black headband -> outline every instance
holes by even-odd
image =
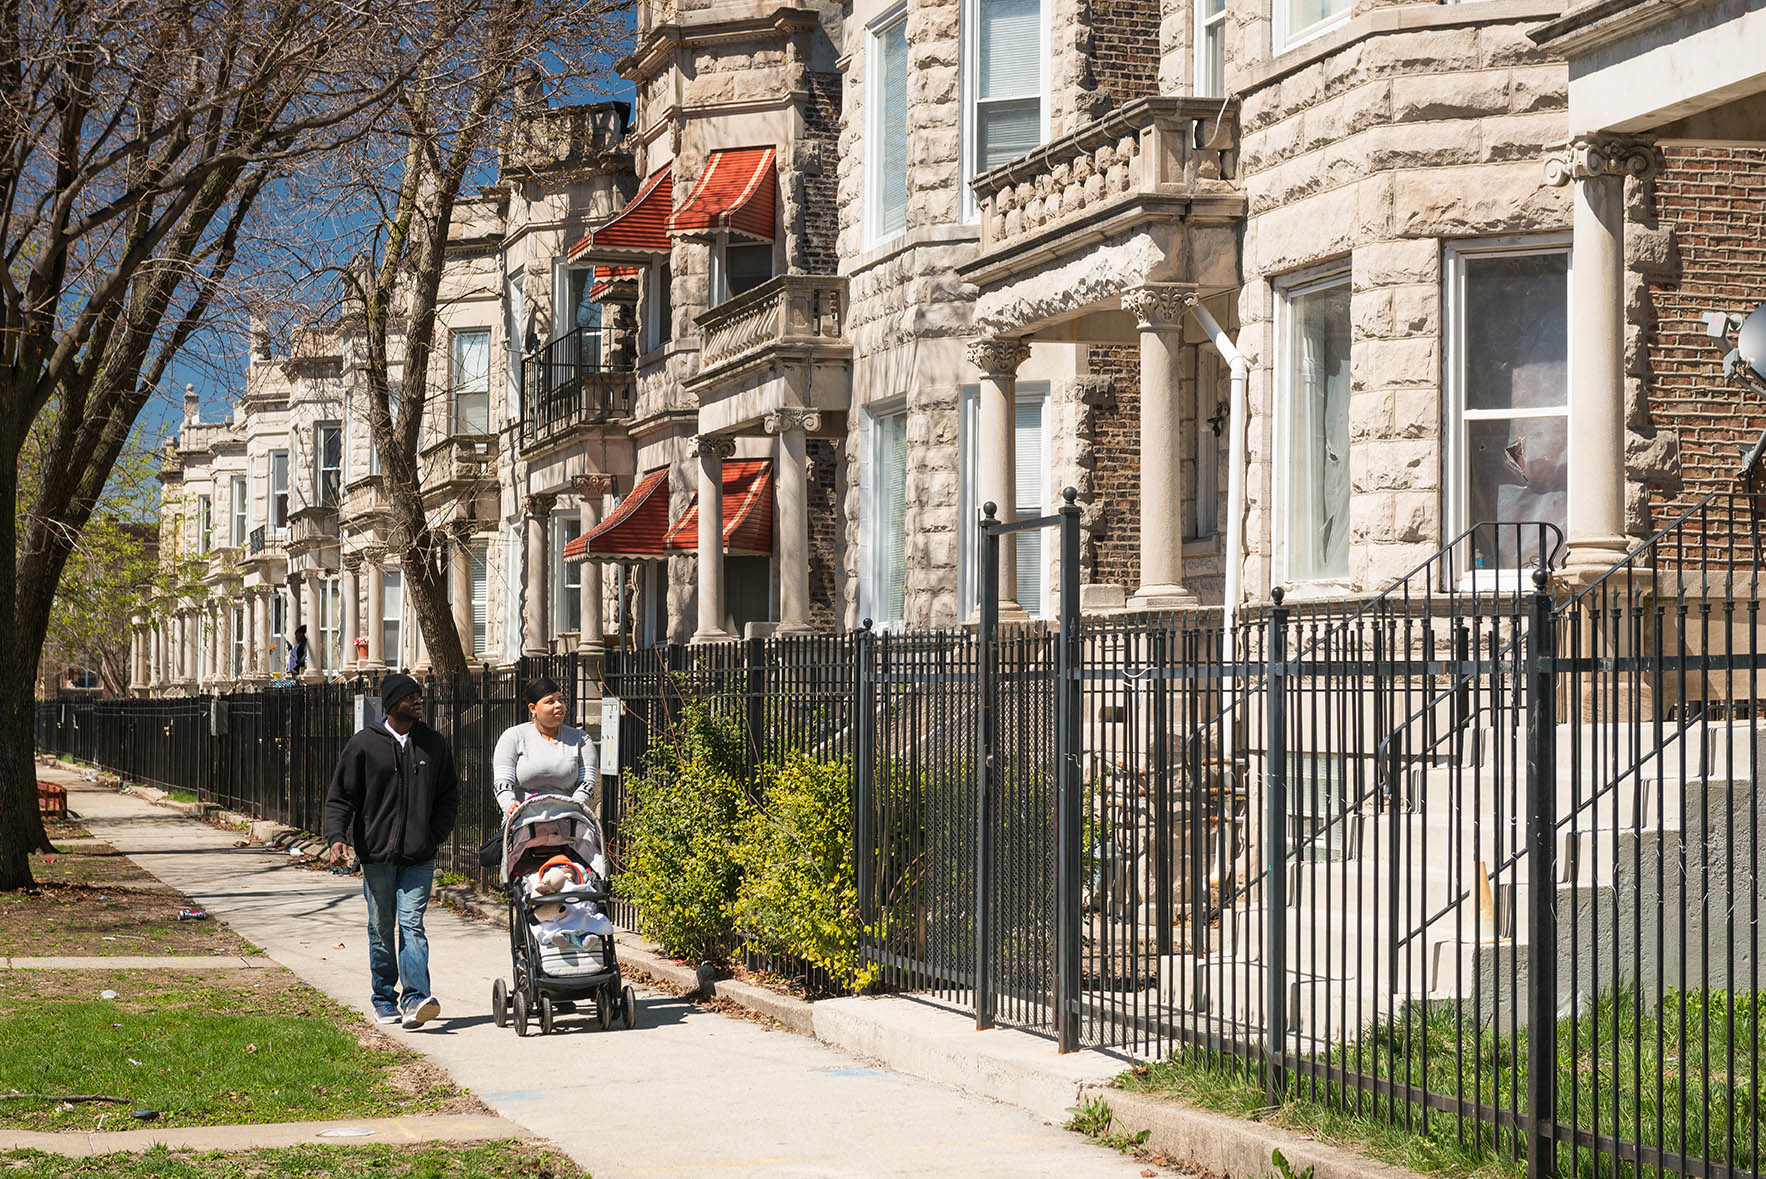
[[[563,689],[553,680],[545,675],[529,680],[524,691],[525,700],[530,705],[536,704],[552,694],[561,694]]]

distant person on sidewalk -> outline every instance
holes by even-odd
[[[438,1016],[441,1007],[430,988],[424,916],[431,892],[437,847],[450,835],[458,812],[459,792],[455,760],[442,735],[423,723],[421,686],[409,676],[392,673],[381,682],[383,721],[360,730],[344,746],[326,797],[322,822],[332,865],[343,863],[347,844],[353,844],[363,875],[363,890],[368,906],[368,939],[373,1008],[378,1022],[414,1028]]]
[[[529,681],[523,690],[531,721],[509,727],[500,736],[493,755],[493,787],[497,803],[506,815],[527,798],[537,794],[569,795],[586,808],[593,808],[598,802],[600,783],[597,748],[586,732],[563,723],[565,705],[561,687],[549,677],[542,676]]]
[[[309,651],[306,626],[303,624],[296,627],[293,640],[289,647],[286,665],[287,674],[292,679],[297,678],[306,668]]]

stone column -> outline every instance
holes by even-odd
[[[319,592],[324,580],[316,571],[303,577],[301,585],[301,610],[298,616],[308,627],[309,650],[307,667],[301,678],[310,682],[316,682],[323,679],[322,656],[322,633],[319,628]]]
[[[585,655],[601,655],[604,649],[605,623],[603,615],[604,584],[603,565],[598,561],[586,559],[580,565],[580,618],[578,652]],[[612,490],[613,477],[603,474],[580,476],[575,482],[574,489],[578,495],[581,518],[582,535],[586,535],[601,523],[605,496]]]
[[[303,608],[304,591],[311,580],[311,574],[288,575],[286,582],[289,604],[285,618],[285,638],[291,640],[295,629],[304,622],[308,622],[308,617]]]
[[[976,507],[983,509],[990,502],[996,506],[996,518],[1003,523],[1016,520],[1017,479],[1015,445],[1015,384],[1017,370],[1030,355],[1030,345],[1020,338],[990,337],[970,343],[967,356],[980,373],[977,421]],[[1017,566],[1015,536],[1008,533],[1000,537],[998,580],[999,613],[1003,619],[1024,615],[1017,598]],[[963,528],[976,528],[976,521],[961,521]]]
[[[207,662],[207,679],[210,685],[225,678],[224,670],[222,637],[225,615],[222,603],[212,600],[206,607],[208,623]]]
[[[783,634],[809,632],[810,578],[807,433],[821,430],[821,416],[817,410],[783,409],[764,417],[765,428],[779,437],[777,464],[775,525],[778,531],[779,630]]]
[[[698,435],[692,451],[699,459],[698,534],[698,626],[691,640],[696,643],[723,641],[733,637],[723,627],[725,612],[725,582],[722,507],[722,464],[734,454],[734,439],[713,435]]]
[[[1624,323],[1624,189],[1626,177],[1648,178],[1655,170],[1654,148],[1644,140],[1614,136],[1579,136],[1559,155],[1545,161],[1546,180],[1553,185],[1573,184],[1573,256],[1569,328],[1568,565],[1592,576],[1622,558],[1630,548],[1625,533]]]
[[[261,678],[268,678],[274,670],[269,650],[271,629],[271,605],[269,591],[263,590],[253,595],[253,626],[250,641],[252,652],[251,666],[253,674]]]
[[[197,680],[199,676],[197,665],[197,644],[198,636],[197,617],[193,609],[187,609],[180,612],[178,616],[180,629],[179,656],[181,679],[187,683]]]
[[[551,619],[547,608],[550,584],[550,518],[557,496],[546,494],[533,494],[526,498],[524,548],[525,582],[522,616],[523,633],[522,652],[524,656],[540,656],[550,652]]]
[[[355,638],[362,634],[359,624],[359,558],[352,556],[343,562],[340,579],[341,617],[340,623],[341,667],[347,671],[356,669],[357,661]]]
[[[1140,584],[1130,603],[1139,609],[1162,610],[1196,605],[1197,598],[1184,584],[1182,546],[1182,497],[1179,440],[1183,421],[1181,367],[1182,351],[1182,319],[1194,299],[1194,287],[1188,284],[1159,283],[1136,288],[1122,296],[1122,307],[1135,316],[1139,330],[1140,414]]]
[[[381,670],[387,666],[388,653],[384,652],[384,611],[385,593],[383,551],[368,548],[362,553],[361,562],[366,574],[366,590],[367,622],[365,633],[368,640],[368,654],[364,665],[365,670]],[[393,652],[390,657],[396,660],[397,653]]]
[[[132,693],[138,691],[146,684],[145,632],[139,617],[131,619],[130,638],[130,679],[129,688]]]
[[[149,633],[150,651],[150,662],[148,680],[150,687],[158,689],[163,683],[163,626],[158,622],[151,624]]]

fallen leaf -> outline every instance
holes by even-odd
[[[1150,1169],[1143,1169],[1140,1173],[1141,1179],[1157,1179],[1157,1171]]]
[[[345,948],[345,943],[336,943],[330,948],[336,949],[340,949]]]
[[[248,1054],[255,1054],[257,1050],[255,1043],[246,1045],[245,1052]]]

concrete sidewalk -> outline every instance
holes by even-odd
[[[327,1143],[372,1144],[402,1144],[448,1142],[478,1142],[523,1137],[522,1129],[501,1118],[479,1115],[420,1115],[400,1118],[166,1128],[80,1133],[56,1133],[0,1131],[0,1150],[34,1150],[74,1157],[144,1151],[156,1145],[185,1150],[236,1152]]]
[[[445,1015],[434,1027],[402,1035],[503,1116],[558,1144],[598,1178],[645,1175],[918,1176],[1139,1176],[1144,1165],[1113,1154],[1015,1108],[879,1068],[802,1037],[719,1015],[661,995],[640,993],[640,1026],[635,1032],[590,1030],[589,1020],[563,1018],[553,1035],[522,1040],[490,1021],[491,981],[510,972],[506,932],[431,906],[428,923],[433,981]],[[364,911],[359,880],[296,867],[286,853],[260,847],[234,848],[235,836],[48,767],[41,776],[68,786],[69,804],[90,829],[162,881],[186,893],[270,956],[343,1003],[364,1008],[368,994]]]

